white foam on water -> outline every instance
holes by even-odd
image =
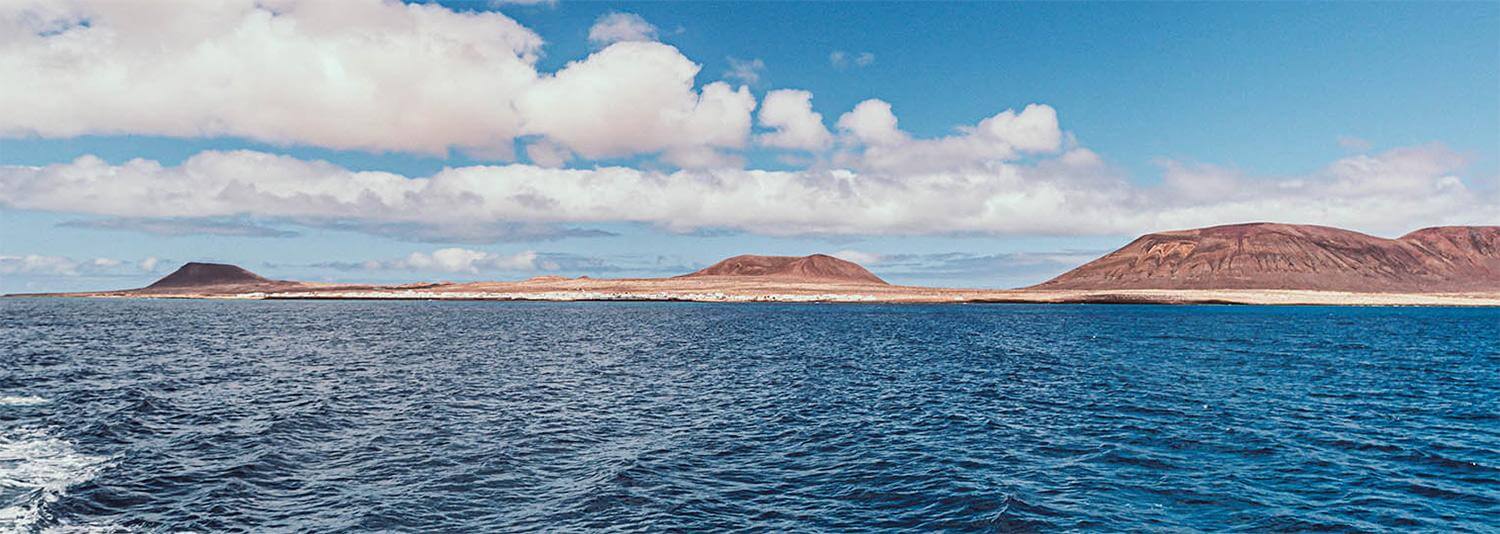
[[[18,428],[0,430],[0,533],[27,532],[34,530],[42,518],[46,506],[60,499],[71,486],[92,479],[105,465],[108,458],[81,454],[67,441],[54,437],[40,429]]]
[[[28,406],[46,404],[50,402],[49,400],[41,397],[33,396],[0,396],[0,406]]]

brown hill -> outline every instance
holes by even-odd
[[[1330,227],[1266,223],[1252,223],[1148,234],[1116,251],[1034,287],[1040,289],[1290,289],[1371,292],[1429,292],[1500,291],[1500,226],[1441,227],[1419,230],[1393,240]]]
[[[144,288],[149,290],[195,288],[226,286],[265,285],[281,284],[286,283],[267,279],[235,265],[223,264],[188,262],[174,272]]]
[[[792,282],[835,282],[885,285],[886,282],[858,264],[823,254],[814,254],[804,257],[744,255],[728,258],[702,270],[674,278],[727,277],[758,278]]]

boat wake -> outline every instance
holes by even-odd
[[[32,428],[19,428],[0,431],[0,533],[32,532],[49,525],[60,528],[47,530],[74,530],[54,522],[47,508],[64,496],[70,487],[93,478],[106,464],[108,458],[81,454],[69,442],[55,437],[43,430]]]
[[[41,397],[33,396],[0,396],[0,406],[31,406],[45,404],[49,403],[49,400]]]

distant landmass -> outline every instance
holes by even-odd
[[[892,285],[856,263],[820,253],[801,257],[745,255],[732,257],[695,272],[668,278],[605,279],[541,276],[519,281],[385,285],[318,283],[272,280],[233,265],[191,262],[144,289],[56,294],[50,296],[109,297],[286,299],[462,299],[485,300],[628,300],[730,302],[875,302],[914,303],[1008,302],[1027,303],[1173,303],[1500,306],[1500,226],[1441,227],[1419,230],[1393,240],[1330,227],[1266,223],[1252,223],[1148,234],[1120,249],[1035,287],[1007,290],[944,288]]]
[[[1266,223],[1254,223],[1147,234],[1116,251],[1034,287],[1040,289],[1116,290],[1121,289],[1268,289],[1373,292],[1439,292],[1500,291],[1500,226],[1441,227],[1422,229],[1396,239],[1387,239],[1341,229],[1321,226]]]
[[[886,285],[885,281],[858,264],[823,254],[814,254],[800,257],[779,256],[741,255],[726,259],[704,269],[676,278],[714,277],[718,276],[737,277],[750,277],[774,280],[805,282],[830,281],[850,283],[864,283]]]
[[[228,264],[189,262],[173,272],[139,291],[147,293],[170,293],[188,290],[215,290],[221,292],[248,291],[262,291],[293,287],[302,285],[296,282],[272,280],[261,276],[235,265]]]
[[[175,271],[146,287],[146,289],[163,289],[246,284],[268,284],[274,282],[235,265],[225,264],[189,262]]]

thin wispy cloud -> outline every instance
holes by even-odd
[[[61,227],[129,231],[164,236],[207,235],[245,237],[261,237],[282,238],[295,237],[302,234],[296,231],[274,228],[248,219],[231,217],[179,218],[126,217],[115,217],[100,219],[66,221],[57,225]]]
[[[163,260],[153,257],[130,260],[103,257],[83,258],[49,255],[29,254],[27,255],[0,255],[0,274],[13,275],[34,275],[75,277],[82,276],[128,276],[155,273]]]
[[[874,54],[870,52],[851,53],[840,50],[835,50],[829,54],[828,58],[831,65],[837,69],[843,69],[851,67],[865,67],[874,63],[876,58]]]
[[[726,79],[736,80],[742,83],[750,85],[755,85],[759,83],[761,79],[761,74],[765,69],[765,63],[760,59],[741,59],[730,57],[726,59],[730,66],[729,69],[725,71],[724,75]]]
[[[537,263],[537,253],[533,251],[525,251],[509,255],[455,247],[440,249],[430,252],[414,252],[405,257],[390,260],[365,262],[359,266],[367,270],[396,270],[478,274],[482,272],[530,272],[545,267]]]

